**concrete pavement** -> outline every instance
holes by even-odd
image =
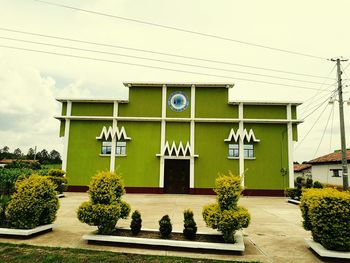
[[[244,230],[246,250],[243,255],[221,255],[161,250],[154,250],[113,246],[91,245],[80,239],[83,235],[97,229],[79,222],[76,216],[76,210],[82,202],[88,200],[88,195],[84,193],[66,193],[66,197],[60,199],[60,205],[54,231],[25,240],[5,238],[0,238],[0,242],[23,243],[34,245],[52,246],[104,250],[119,252],[175,256],[183,256],[199,258],[203,257],[219,259],[270,262],[296,262],[301,263],[324,262],[307,248],[303,238],[311,236],[302,227],[300,210],[298,206],[286,202],[285,198],[259,197],[241,197],[239,204],[248,208],[252,218],[250,226]],[[168,214],[172,221],[174,230],[183,230],[183,210],[189,208],[193,210],[199,231],[214,231],[206,227],[201,215],[202,206],[215,200],[215,196],[191,195],[126,194],[123,199],[131,205],[132,211],[138,209],[142,215],[142,227],[158,229],[158,221],[163,215]],[[118,221],[118,226],[129,226],[130,219]]]

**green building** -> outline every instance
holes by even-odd
[[[92,176],[98,171],[107,170],[114,171],[123,176],[127,192],[162,193],[180,193],[205,194],[212,193],[215,179],[219,173],[231,173],[241,175],[246,195],[282,195],[285,188],[293,186],[293,141],[297,141],[297,124],[296,107],[300,104],[295,102],[273,102],[229,101],[228,92],[234,86],[230,84],[214,84],[196,83],[192,84],[166,83],[123,83],[129,90],[129,100],[57,99],[62,105],[62,116],[55,117],[61,121],[60,136],[64,138],[63,168],[66,172],[70,190],[75,191],[86,190]]]

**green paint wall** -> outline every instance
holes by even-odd
[[[271,105],[244,105],[243,110],[244,112],[243,117],[249,119],[286,119],[287,117],[286,106],[284,105],[277,105],[279,106]]]
[[[293,104],[291,108],[292,110],[292,119],[295,119],[293,120],[297,119],[297,112],[295,104],[294,106]]]
[[[199,154],[199,156],[195,161],[195,188],[213,188],[214,186],[215,180],[219,173],[227,174],[229,170],[235,174],[239,174],[239,160],[232,160],[228,159],[228,143],[223,140],[228,137],[231,128],[238,129],[238,124],[216,123],[197,123],[195,126],[195,154]]]
[[[196,90],[196,95],[195,113],[197,118],[238,118],[238,105],[228,105],[228,88],[202,88],[198,87]]]
[[[67,169],[67,177],[69,185],[88,185],[92,176],[96,174],[96,171],[109,170],[110,164],[110,158],[100,156],[101,150],[101,140],[97,140],[96,137],[100,135],[103,126],[108,127],[112,125],[112,122],[104,121],[75,121],[70,122],[69,143]]]
[[[65,116],[66,114],[67,106],[67,102],[62,102],[62,109],[61,113],[62,111],[62,116]]]
[[[191,101],[191,89],[189,88],[183,88],[171,87],[167,87],[167,94],[166,116],[169,117],[184,118],[188,118],[190,117]],[[176,112],[172,110],[168,104],[168,100],[171,94],[176,91],[180,91],[184,93],[188,98],[189,102],[188,106],[185,111],[180,112]]]
[[[254,160],[245,160],[245,187],[249,189],[285,189],[288,185],[288,176],[281,176],[281,168],[288,169],[288,152],[287,129],[287,125],[283,124],[245,124],[244,127],[248,130],[252,128],[257,139],[260,139],[260,142],[254,143],[254,154],[257,158]]]
[[[66,121],[65,120],[61,120],[60,122],[60,126],[59,137],[64,137],[65,129],[65,125]]]
[[[71,115],[76,116],[113,116],[113,103],[94,103],[94,104],[82,102],[73,102],[72,105],[72,110]],[[92,108],[91,104],[92,105],[94,106]]]
[[[162,87],[144,87],[146,88],[138,87],[133,87],[129,89],[129,103],[125,104],[119,104],[119,116],[147,117],[161,117],[162,93]]]
[[[175,141],[176,145],[181,141],[185,147],[187,141],[190,142],[190,123],[169,122],[168,122],[166,124],[166,142],[167,140],[171,146],[172,141]]]
[[[127,147],[126,149],[127,157],[116,157],[115,164],[116,170],[123,178],[126,186],[133,187],[159,187],[159,176],[160,172],[159,157],[155,156],[160,152],[160,131],[161,127],[159,122],[118,122],[118,128],[124,127],[128,136],[131,137],[131,141],[127,141]]]

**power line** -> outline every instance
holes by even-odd
[[[62,45],[32,41],[22,39],[5,37],[0,37],[0,39],[4,39],[9,40],[21,42],[47,46],[56,47],[75,50],[91,52],[95,53],[126,57],[158,62],[173,64],[177,65],[195,67],[205,69],[215,70],[228,72],[232,72],[236,73],[249,75],[279,79],[291,81],[301,82],[315,84],[325,84],[322,83],[297,79],[281,77],[263,74],[254,73],[243,71],[233,70],[221,68],[204,66],[193,64],[176,62],[167,60],[155,59],[138,56],[131,55],[127,55],[119,53],[100,51],[89,49],[80,48]]]
[[[295,148],[296,151],[307,137],[316,124],[319,120],[325,111],[328,105],[329,104],[326,104],[323,110],[320,114],[316,120],[313,124],[312,126],[303,138]]]
[[[331,152],[332,146],[333,129],[334,123],[334,103],[333,105],[332,120],[331,125],[330,140],[329,148],[329,152]]]
[[[43,34],[17,30],[6,28],[1,28],[0,26],[0,30],[5,31],[19,33],[29,35],[37,36],[74,42],[106,47],[142,52],[159,55],[169,56],[173,57],[180,58],[195,60],[199,61],[215,63],[227,65],[236,66],[248,68],[275,72],[294,75],[310,77],[325,79],[324,76],[315,75],[281,70],[262,67],[253,66],[244,64],[233,63],[225,61],[216,60],[187,56],[170,53],[160,52],[151,50],[141,49],[123,46],[89,41],[56,36]],[[334,79],[333,77],[328,79]]]
[[[331,94],[331,95],[326,98],[327,99],[321,102],[321,103],[313,107],[312,106],[311,112],[307,115],[300,118],[305,119],[312,115],[316,110],[331,98],[337,91],[337,89],[335,89]]]
[[[313,159],[315,158],[320,146],[322,142],[326,131],[328,126],[329,121],[331,116],[334,111],[334,103],[332,107],[332,108],[328,117],[325,127],[323,131],[323,133],[321,137],[320,141],[314,154]]]
[[[315,104],[316,103],[320,101],[318,100],[320,100],[330,95],[328,94],[330,93],[328,93],[318,98],[318,99],[311,102],[305,105],[301,105],[305,107],[300,107],[300,112],[301,110],[300,114],[302,114],[308,111],[309,110],[310,106]],[[327,87],[326,89],[322,90],[320,94],[324,91],[331,92],[333,93],[334,92],[334,88],[333,90],[330,90],[327,88],[333,86],[337,83],[334,83],[334,84]],[[311,107],[312,109],[314,106]]]
[[[310,100],[311,98],[311,103],[308,103],[306,106],[305,110],[307,110],[310,105],[318,95],[319,95],[324,91],[319,92],[324,85],[325,85],[326,79],[325,79],[319,88],[319,91],[316,91],[313,96],[312,96],[308,99],[305,101],[304,100],[304,104],[305,102]],[[333,65],[333,66],[330,72],[328,73],[327,78],[331,75],[334,70],[336,66],[337,65]],[[324,89],[325,90],[329,89],[328,88]]]
[[[233,80],[238,80],[251,82],[267,84],[281,86],[291,87],[301,89],[318,90],[315,88],[300,86],[270,82],[243,78],[239,78],[228,76],[211,74],[191,71],[175,69],[167,68],[163,67],[153,66],[143,64],[133,63],[121,61],[111,60],[81,56],[61,53],[44,51],[40,50],[31,49],[4,45],[0,45],[0,47],[19,50],[34,52],[61,56],[68,57],[97,61],[127,65],[162,70],[175,72],[186,73],[198,75],[210,76],[214,77],[225,78]]]
[[[317,59],[326,60],[327,58],[322,57],[309,54],[290,50],[277,48],[268,46],[240,40],[230,38],[222,36],[210,34],[182,28],[164,25],[156,23],[135,19],[104,13],[91,10],[84,9],[70,6],[41,0],[32,0],[34,1],[47,4],[53,6],[84,12],[116,19],[152,26],[166,29],[193,34],[211,38],[213,38],[237,43],[251,46],[275,51],[288,53],[290,54],[313,58]]]

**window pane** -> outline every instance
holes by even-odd
[[[234,151],[231,149],[229,149],[229,157],[234,157]]]
[[[126,147],[121,147],[121,154],[124,155],[126,154]]]
[[[120,155],[121,149],[120,151],[120,147],[116,147],[116,155]]]
[[[126,142],[120,141],[121,142],[118,141],[116,145],[119,146],[126,146]]]
[[[112,146],[112,142],[108,141],[104,141],[103,143],[102,141],[102,146],[107,146],[111,147]]]
[[[253,149],[253,145],[249,144],[245,144],[244,147],[244,149],[251,150]]]

